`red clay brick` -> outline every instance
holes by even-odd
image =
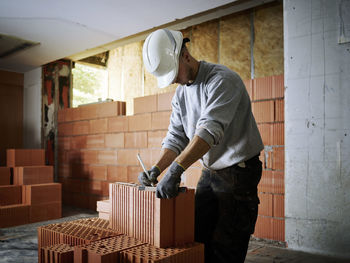
[[[272,125],[273,129],[273,140],[272,144],[275,145],[284,145],[284,123],[275,123]]]
[[[156,131],[148,131],[148,148],[159,148],[160,150],[162,142],[165,137],[167,133],[167,130],[160,130]]]
[[[115,150],[99,150],[101,151],[97,151],[97,158],[98,164],[115,165],[117,164],[117,151]]]
[[[272,99],[273,97],[273,87],[272,82],[273,84],[273,78],[269,76],[269,77],[258,78],[253,80],[254,95],[254,99],[253,100]]]
[[[166,111],[162,112],[156,112],[152,113],[152,130],[161,130],[168,129],[170,122],[171,111]]]
[[[84,150],[79,152],[78,151],[78,156],[77,156],[73,158],[78,158],[78,162],[80,163],[87,164],[97,164],[98,162],[98,151],[96,150]]]
[[[135,166],[139,164],[138,161],[137,156],[138,150],[134,149],[119,149],[118,152],[117,165],[121,165],[123,166],[127,165],[131,165]]]
[[[58,263],[73,263],[74,261],[74,246],[69,245],[65,244],[58,244],[54,245],[41,248],[41,252],[40,250],[41,256],[41,262],[39,263],[49,263],[53,262]]]
[[[97,201],[97,211],[100,212],[110,213],[111,208],[110,205],[110,201],[108,198],[107,200],[103,200]]]
[[[164,93],[158,94],[157,103],[157,111],[167,111],[172,110],[172,106],[171,105],[172,99],[175,93],[176,92],[166,92],[168,93]]]
[[[29,205],[19,204],[15,205],[3,206],[0,206],[0,228],[8,227],[25,224],[29,223]]]
[[[284,147],[274,147],[273,150],[273,160],[272,169],[277,170],[284,170]]]
[[[59,109],[58,112],[58,123],[66,122],[65,121],[65,109]]]
[[[133,116],[126,116],[128,117],[129,125],[129,131],[144,131],[151,130],[152,126],[151,117],[151,113],[147,113],[145,114],[141,114]]]
[[[87,144],[87,137],[86,135],[82,135],[80,136],[74,136],[70,137],[71,143],[71,148],[74,149],[82,149],[86,148]]]
[[[107,131],[108,126],[108,122],[107,118],[102,118],[104,119],[100,119],[90,120],[89,123],[89,133],[91,134],[106,133]]]
[[[7,167],[24,166],[38,166],[45,165],[45,150],[41,149],[7,149]]]
[[[127,182],[127,166],[108,166],[107,169],[107,177],[108,181],[113,182]]]
[[[107,178],[107,167],[103,165],[101,166],[90,165],[88,168],[88,174],[89,174],[88,178],[92,180],[106,180]]]
[[[124,133],[115,133],[111,134],[105,134],[105,147],[108,148],[124,148]]]
[[[105,144],[105,135],[103,134],[98,134],[94,135],[90,135],[86,136],[86,148],[104,148]]]
[[[260,123],[262,124],[258,124],[258,128],[263,141],[263,144],[266,145],[272,145],[273,143],[273,124],[265,123]]]
[[[147,148],[147,132],[129,132],[131,133],[126,133],[124,134],[125,142],[125,148]]]
[[[274,102],[273,100],[269,100],[267,101],[263,101],[253,102],[252,104],[252,108],[255,119],[258,122],[256,123],[274,122]]]
[[[71,137],[58,137],[58,149],[61,150],[70,150],[71,144]]]
[[[272,218],[271,221],[271,228],[269,229],[272,229],[272,235],[271,239],[279,241],[285,241],[285,221],[284,219],[280,219]]]
[[[101,118],[104,117],[111,117],[121,115],[125,115],[125,112],[126,106],[125,102],[117,101],[113,102],[105,102],[97,104],[97,117]]]
[[[21,204],[22,202],[22,186],[20,185],[7,185],[5,186],[0,186],[0,206],[12,205],[17,204]]]
[[[114,117],[108,118],[108,132],[123,132],[128,131],[128,117],[126,116],[117,116],[119,117]]]
[[[285,190],[284,192],[284,171],[272,171],[273,185],[273,193],[275,193],[284,194]]]
[[[73,123],[73,135],[85,135],[89,134],[89,121],[78,121]]]
[[[260,238],[273,239],[272,222],[272,218],[258,215],[258,217],[255,228],[254,236]]]
[[[278,217],[283,218],[284,216],[284,195],[273,194],[273,217]]]
[[[11,179],[11,168],[9,167],[0,167],[0,185],[10,185]]]
[[[52,183],[53,181],[53,166],[27,166],[25,167],[14,167],[14,184],[17,185],[42,184],[47,183]]]
[[[160,155],[160,149],[155,148],[153,149],[145,148],[147,149],[140,149],[139,152],[140,155],[142,160],[144,163],[147,169],[149,169],[154,165],[156,164],[159,159]],[[139,162],[138,165],[140,165]]]
[[[284,100],[275,100],[275,120],[276,122],[283,121],[284,121]]]
[[[284,96],[284,75],[279,75],[277,76],[273,76],[273,98],[283,98]]]
[[[43,204],[34,204],[30,205],[29,212],[29,222],[31,223],[49,220],[61,218],[62,214],[62,206],[61,201],[59,202],[55,202]]]
[[[73,123],[59,123],[58,126],[58,136],[68,136],[73,135]]]
[[[269,193],[273,193],[273,178],[272,171],[270,170],[263,170],[262,172],[262,176],[259,184],[258,185],[258,191],[260,192]]]
[[[253,99],[253,95],[254,97],[253,90],[253,80],[251,79],[247,79],[249,80],[245,80],[243,81],[247,91],[249,95],[251,102]]]
[[[259,215],[268,216],[273,216],[273,199],[272,194],[268,193],[260,193],[258,194],[260,201],[258,213]]]
[[[140,165],[138,166],[128,166],[127,169],[127,182],[132,183],[136,183],[137,185],[138,181],[138,177],[139,173],[143,171]]]
[[[22,198],[24,204],[35,205],[45,204],[50,203],[61,202],[61,193],[62,187],[60,183],[49,183],[47,184],[24,185],[23,187],[23,191]]]
[[[147,96],[134,98],[134,115],[142,113],[153,112],[157,111],[157,95],[149,95],[151,96]]]
[[[201,177],[202,171],[202,169],[201,168],[193,167],[189,167],[185,172],[185,186],[190,187],[196,187],[200,177]]]

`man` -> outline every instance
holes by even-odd
[[[163,141],[161,155],[159,161],[148,171],[149,177],[144,173],[140,173],[139,180],[144,185],[157,185],[156,195],[160,198],[171,198],[177,195],[182,173],[199,158],[204,167],[196,189],[195,204],[195,240],[205,244],[205,262],[244,262],[247,251],[250,236],[254,231],[257,215],[259,200],[257,194],[257,186],[260,180],[262,169],[259,155],[263,145],[256,123],[252,114],[250,99],[243,83],[238,74],[221,65],[198,61],[191,56],[185,45],[190,39],[183,37],[181,32],[165,29],[161,29],[152,33],[146,38],[143,48],[143,58],[146,69],[157,77],[159,88],[165,87],[173,83],[179,83],[172,101],[172,113],[167,135]],[[169,165],[169,169],[158,184],[157,178]]]

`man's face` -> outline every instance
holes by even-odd
[[[187,60],[186,59],[186,51],[185,51],[181,53],[179,59],[179,63],[178,74],[175,80],[174,79],[174,83],[177,83],[183,85],[188,84],[191,79],[191,68]]]

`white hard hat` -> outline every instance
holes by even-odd
[[[181,32],[172,30],[164,29],[160,29],[153,32],[147,37],[143,46],[143,60],[146,70],[150,73],[157,77],[158,85],[159,88],[164,88],[172,84],[177,76],[178,72],[179,57],[181,50],[183,40],[183,36]]]

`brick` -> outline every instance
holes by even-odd
[[[275,100],[275,121],[277,122],[282,121],[283,123],[284,119],[284,100]]]
[[[252,104],[252,108],[255,119],[257,123],[274,122],[274,102],[273,100],[269,100],[267,101],[263,101],[253,102]]]
[[[45,204],[50,203],[61,202],[61,189],[62,187],[60,183],[49,183],[47,184],[25,185],[23,186],[23,190],[22,199],[24,204],[34,205]]]
[[[134,98],[133,102],[134,106],[134,115],[142,113],[153,112],[157,111],[157,95],[149,95],[151,96],[147,96]]]
[[[285,241],[285,220],[283,219],[278,219],[272,218],[271,221],[272,227],[269,229],[272,229],[272,235],[271,239],[279,241]]]
[[[22,186],[18,185],[7,185],[5,186],[0,186],[0,206],[12,205],[17,204],[21,204],[22,202]]]
[[[10,185],[11,179],[11,168],[9,167],[0,167],[0,186],[3,185]]]
[[[126,102],[116,101],[114,102],[105,102],[97,104],[96,103],[97,109],[97,117],[100,118],[105,117],[109,117],[121,115],[125,115],[126,111]]]
[[[196,187],[200,177],[201,177],[202,173],[202,169],[201,168],[193,167],[189,167],[185,172],[185,178],[184,182],[185,186],[190,187]]]
[[[19,204],[16,205],[0,206],[0,228],[15,226],[29,223],[29,205]]]
[[[259,238],[272,239],[273,239],[273,231],[271,231],[272,229],[272,218],[259,215],[258,216],[255,228],[254,236]]]
[[[40,166],[45,165],[45,150],[43,149],[7,149],[7,167],[24,166]]]
[[[73,157],[73,158],[77,160],[76,162],[86,164],[97,164],[98,162],[98,151],[96,150],[83,150],[79,152],[78,151],[77,156]]]
[[[48,203],[40,204],[34,204],[30,205],[29,212],[29,222],[31,223],[43,221],[56,219],[61,218],[62,214],[62,206],[61,201],[57,202]]]
[[[108,198],[107,200],[103,200],[97,201],[97,211],[100,212],[110,213],[111,208],[110,205],[110,201]]]
[[[270,170],[263,170],[262,172],[262,176],[260,181],[258,185],[258,190],[259,192],[268,193],[274,193],[273,190],[273,178],[272,171]]]
[[[263,153],[264,161],[263,159],[263,164],[265,169],[272,169],[273,165],[273,147],[265,147]]]
[[[83,181],[83,193],[85,193],[91,196],[94,195],[101,195],[102,193],[102,181],[94,180],[91,180],[87,181]],[[97,199],[95,202],[96,203]],[[95,203],[94,205],[96,205]]]
[[[127,169],[127,182],[129,183],[133,183],[138,184],[138,177],[139,173],[143,171],[143,170],[140,165],[138,166],[128,166]]]
[[[119,117],[114,117],[108,118],[108,132],[123,132],[128,131],[128,118],[130,117],[124,116],[117,116]]]
[[[41,256],[41,262],[39,263],[49,263],[53,262],[58,263],[73,263],[74,261],[74,246],[69,245],[65,244],[58,244],[54,245],[41,248],[41,252],[40,250]]]
[[[268,193],[260,193],[258,194],[260,201],[258,213],[259,215],[268,216],[273,216],[273,198],[272,194]]]
[[[272,145],[273,143],[273,124],[265,123],[261,123],[257,125],[264,145]]]
[[[273,217],[278,217],[283,218],[284,216],[284,195],[280,195],[274,194],[273,197]]]
[[[58,137],[58,149],[61,150],[70,150],[71,144],[71,137]]]
[[[194,189],[187,189],[187,193],[180,193],[176,198],[168,199],[160,199],[155,197],[155,191],[140,191],[137,187],[128,184],[112,183],[110,187],[111,213],[111,227],[130,236],[158,247],[164,247],[178,245],[185,243],[193,242],[194,232]],[[186,217],[186,224],[183,222]]]
[[[106,133],[107,131],[108,126],[108,122],[107,118],[102,118],[104,119],[100,119],[90,120],[89,123],[89,133],[91,134]]]
[[[159,159],[161,151],[159,148],[157,148],[151,149],[148,148],[144,149],[140,149],[139,152],[140,156],[146,167],[146,169],[150,169],[152,166],[156,164]],[[139,162],[138,165],[140,165]]]
[[[147,113],[145,114],[141,114],[133,116],[126,116],[128,117],[129,127],[129,131],[144,131],[151,130],[152,126],[151,115],[151,113]]]
[[[125,142],[125,148],[147,148],[147,132],[132,132],[130,133],[126,133],[124,134]]]
[[[111,134],[105,134],[105,147],[108,148],[124,148],[124,133],[115,133]]]
[[[109,183],[111,182],[105,181],[101,181],[101,186],[102,190],[101,188],[102,191],[101,196],[102,194],[102,198],[98,198],[101,199],[99,200],[109,198]]]
[[[80,120],[88,120],[97,118],[97,105],[95,104],[91,104],[89,105],[83,105],[79,106],[80,116]]]
[[[61,177],[65,178],[70,177],[70,172],[71,166],[69,165],[65,165],[64,163],[60,163],[59,161],[58,170],[58,176]]]
[[[98,217],[102,219],[109,220],[109,213],[101,212],[99,212],[98,215]]]
[[[253,80],[251,79],[247,79],[249,80],[245,80],[243,81],[249,96],[251,101],[253,100]]]
[[[284,147],[274,147],[273,150],[273,160],[272,169],[277,170],[284,170]]]
[[[89,134],[89,127],[90,129],[89,121],[78,121],[73,123],[73,131],[72,135],[85,135]]]
[[[273,97],[273,78],[269,76],[269,77],[258,78],[253,80],[254,97],[253,98],[254,102],[255,100],[272,99]]]
[[[69,136],[73,135],[73,123],[58,123],[58,136]]]
[[[274,76],[272,77],[273,81],[273,98],[283,98],[284,96],[284,75],[277,75],[279,76]]]
[[[88,173],[88,178],[92,180],[107,180],[107,167],[104,165],[97,166],[95,165],[91,165],[87,167]]]
[[[85,135],[81,136],[76,136],[70,137],[71,143],[71,148],[74,149],[83,149],[87,147],[87,136]]]
[[[168,129],[170,122],[171,111],[166,111],[162,112],[158,112],[152,113],[152,130],[161,130]]]
[[[107,169],[107,177],[108,181],[113,182],[127,182],[127,166],[108,166]]]
[[[122,263],[133,262],[155,262],[159,263],[172,262],[187,262],[200,263],[204,262],[204,245],[200,243],[190,243],[183,246],[174,248],[158,248],[154,246],[147,244],[131,248],[121,251],[120,256],[120,261],[118,261]]]
[[[65,109],[59,109],[58,112],[58,120],[57,118],[58,122],[59,123],[65,122]]]
[[[104,148],[105,144],[105,135],[103,134],[99,134],[95,135],[90,135],[86,136],[86,148]]]
[[[53,166],[28,166],[24,167],[14,167],[14,184],[17,185],[41,184],[49,183],[53,183]]]
[[[117,165],[134,165],[134,166],[138,165],[138,161],[137,156],[138,150],[130,149],[121,149],[116,152],[118,152]]]
[[[285,194],[284,178],[284,171],[272,171],[273,187],[273,193]]]
[[[115,150],[99,150],[101,151],[97,151],[97,162],[98,164],[115,165],[117,164],[117,151]]]
[[[160,150],[162,142],[165,137],[167,133],[167,130],[160,130],[156,131],[148,131],[148,148],[159,148]]]
[[[273,138],[272,145],[284,145],[284,123],[274,123],[272,126],[273,134],[272,132],[273,136],[272,136]]]
[[[175,93],[176,92],[168,92],[166,93],[162,93],[157,95],[157,111],[168,111],[172,110],[172,104],[171,106],[172,99]]]

